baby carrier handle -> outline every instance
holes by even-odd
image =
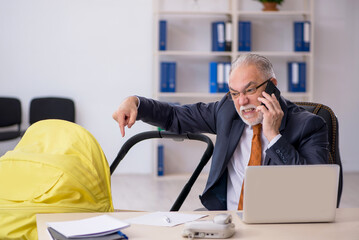
[[[197,179],[202,170],[205,166],[209,160],[212,155],[214,147],[212,140],[207,136],[203,134],[199,133],[190,133],[178,134],[170,132],[164,131],[149,131],[141,133],[135,135],[126,141],[120,150],[117,156],[113,162],[110,167],[110,172],[113,173],[120,162],[125,156],[132,146],[139,142],[147,139],[160,138],[168,138],[172,139],[176,141],[183,141],[184,139],[201,141],[207,143],[207,147],[200,161],[192,175],[189,180],[183,188],[172,207],[171,207],[170,211],[178,211],[182,205],[184,201],[188,195],[193,185]]]

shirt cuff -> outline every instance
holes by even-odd
[[[137,108],[138,110],[140,106],[140,102],[141,102],[139,97],[138,96],[134,96],[137,97],[138,101],[138,105]]]
[[[271,146],[272,146],[280,139],[282,135],[280,134],[279,134],[273,138],[269,143],[267,147],[268,150]]]

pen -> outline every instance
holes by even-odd
[[[172,222],[171,221],[169,217],[165,216],[164,215],[164,220],[168,223]]]
[[[120,231],[116,232],[119,233],[117,234],[121,236],[121,239],[128,239],[128,238],[125,234]]]

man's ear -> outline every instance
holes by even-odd
[[[271,82],[276,86],[277,86],[277,79],[275,78],[271,78]]]

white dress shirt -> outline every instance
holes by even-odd
[[[237,210],[244,177],[244,173],[245,169],[248,164],[250,156],[251,150],[251,146],[253,134],[253,130],[252,126],[246,125],[243,131],[243,133],[237,146],[227,166],[228,170],[227,189],[227,210]],[[262,130],[261,135],[262,159],[262,165],[266,155],[265,150],[271,147],[281,136],[279,133],[270,143],[264,135]]]

